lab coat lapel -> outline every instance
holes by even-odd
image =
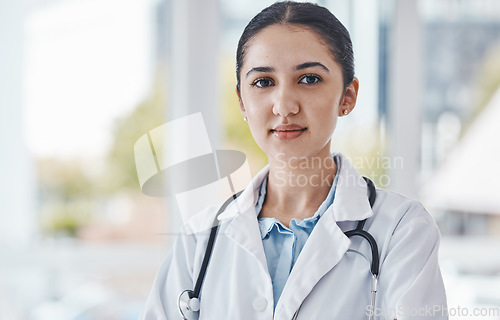
[[[267,264],[264,250],[255,211],[256,210],[251,208],[235,217],[233,220],[228,226],[224,232],[225,236],[226,236],[255,257],[267,272]]]
[[[269,172],[269,166],[262,169],[243,192],[226,210],[220,217],[222,223],[229,218],[229,222],[223,233],[226,236],[251,254],[257,259],[267,273],[267,262],[264,251],[260,232],[258,224],[257,214],[255,210],[255,204],[257,200],[260,187],[262,181]]]
[[[318,222],[301,252],[290,274],[276,308],[276,315],[275,319],[290,319],[319,280],[339,262],[349,247],[350,241],[336,224],[331,206]]]
[[[340,262],[350,245],[351,241],[338,226],[337,222],[344,221],[356,221],[365,219],[373,215],[367,196],[367,189],[366,182],[352,166],[345,157],[341,156],[341,162],[334,202],[327,210],[319,220],[301,252],[290,274],[276,308],[276,319],[290,319],[319,280]]]

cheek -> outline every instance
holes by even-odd
[[[315,116],[320,120],[318,121],[330,122],[338,117],[338,113],[339,107],[338,99],[335,97],[330,97],[326,98],[319,98],[313,99],[312,104],[315,108]]]
[[[310,116],[314,119],[316,119],[316,123],[319,128],[324,132],[325,136],[330,137],[333,133],[334,129],[335,130],[338,118],[338,109],[339,107],[336,99],[331,99],[327,101],[323,100],[318,102],[317,107],[315,110],[315,114]]]
[[[260,120],[264,119],[269,116],[269,113],[272,113],[272,107],[267,99],[262,95],[246,95],[244,102],[245,109],[249,118],[249,119]]]
[[[245,108],[250,110],[251,109],[257,104],[258,106],[258,96],[254,94],[253,93],[249,88],[245,87],[240,89],[241,90],[240,97],[241,95],[241,99],[245,106]]]
[[[261,124],[264,122],[259,119],[254,117],[252,122],[249,121],[249,128],[252,136],[254,140],[258,147],[266,153],[270,150],[266,147],[266,142],[269,137],[268,136],[267,128],[263,125]]]
[[[268,108],[264,101],[257,99],[249,99],[245,104],[245,108],[248,119],[248,124],[251,132],[254,137],[258,136],[259,134],[262,135],[262,132],[268,122],[269,116]]]

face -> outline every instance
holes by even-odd
[[[271,158],[286,159],[329,155],[331,137],[335,129],[338,117],[344,115],[344,110],[351,112],[355,105],[358,86],[357,78],[345,91],[343,87],[342,70],[332,56],[328,48],[313,31],[303,27],[286,25],[272,25],[259,32],[247,45],[246,54],[241,68],[239,97],[241,113],[248,118],[248,123],[253,136],[260,148]]]

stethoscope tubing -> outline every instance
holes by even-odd
[[[189,298],[199,298],[200,292],[211,255],[214,245],[218,229],[218,217],[221,213],[225,211],[226,207],[240,195],[243,191],[234,194],[224,202],[224,203],[217,212],[213,227],[212,226],[206,250],[198,278],[195,287],[194,291],[192,292],[193,296]]]

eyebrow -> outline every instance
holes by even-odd
[[[320,67],[326,71],[328,72],[330,71],[326,66],[319,62],[305,62],[294,67],[294,71],[302,70],[313,67]],[[246,73],[246,77],[247,77],[253,72],[257,72],[270,73],[275,71],[275,69],[271,67],[263,66],[261,67],[255,67],[251,69]]]
[[[298,65],[293,69],[298,70],[296,71],[301,70],[313,67],[320,67],[326,71],[329,72],[329,69],[324,65],[319,62],[305,62],[305,63]]]
[[[274,72],[275,70],[275,69],[271,67],[267,67],[265,66],[263,67],[255,67],[251,69],[247,72],[246,77],[248,77],[250,73],[255,72],[260,72],[267,73]]]

